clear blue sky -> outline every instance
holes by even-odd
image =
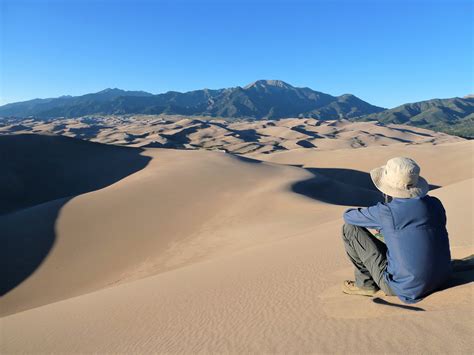
[[[0,35],[1,43],[0,104],[29,99],[84,94],[110,87],[159,93],[170,90],[185,91],[196,89],[242,86],[258,79],[280,79],[296,86],[305,86],[334,95],[351,93],[373,104],[388,107],[426,99],[459,96],[474,93],[473,62],[473,45],[474,2],[470,0],[418,0],[288,1],[217,1],[73,0],[1,0]]]

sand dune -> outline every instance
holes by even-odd
[[[56,199],[100,189],[144,168],[150,159],[139,154],[144,150],[117,146],[97,144],[71,138],[52,135],[15,134],[17,135],[0,135],[0,162],[2,170],[0,177],[0,214],[10,212]]]
[[[57,137],[50,137],[67,154],[52,161],[44,145],[31,143],[35,154],[23,155],[24,163],[29,159],[48,162],[38,178],[48,180],[68,155],[75,154],[88,185],[72,177],[65,184],[70,190],[57,191],[46,185],[44,194],[29,196],[25,203],[0,217],[1,235],[42,244],[41,236],[49,236],[41,261],[29,265],[29,275],[0,299],[2,353],[75,352],[234,352],[381,352],[468,353],[474,344],[470,336],[474,330],[472,272],[458,273],[447,289],[436,293],[414,306],[406,306],[393,297],[366,298],[345,296],[340,291],[340,282],[353,274],[340,241],[341,214],[348,205],[369,205],[380,198],[371,185],[367,171],[394,155],[412,156],[421,163],[423,175],[439,188],[431,193],[441,198],[447,210],[453,257],[462,258],[473,253],[472,197],[473,193],[473,143],[469,141],[435,145],[431,142],[417,145],[405,143],[359,149],[322,150],[301,148],[264,154],[254,150],[250,159],[223,153],[198,150],[143,149],[111,147]],[[307,134],[285,128],[271,135],[295,139]],[[119,171],[122,153],[131,162],[140,162],[133,170]],[[84,148],[98,157],[91,165],[80,161]],[[313,123],[315,127],[341,130],[348,129],[346,125]],[[36,182],[23,179],[23,185],[31,192],[38,190]],[[98,181],[108,166],[111,170],[108,181]],[[193,124],[192,120],[172,123],[181,126]],[[23,173],[11,165],[11,171],[21,178]],[[36,136],[24,135],[15,138],[27,141]],[[237,122],[232,129],[242,129]],[[103,170],[93,174],[103,164]]]
[[[113,284],[159,272],[227,251],[276,239],[285,235],[285,229],[280,230],[282,220],[273,222],[276,213],[294,219],[293,224],[302,223],[301,227],[308,226],[304,221],[305,215],[285,207],[301,197],[278,193],[289,182],[309,178],[311,174],[301,169],[263,164],[224,154],[200,151],[150,150],[141,154],[151,160],[143,171],[96,192],[44,203],[6,215],[0,221],[0,229],[13,240],[36,240],[37,236],[45,236],[45,243],[52,247],[45,262],[28,280],[3,297],[1,310],[9,313],[84,293]],[[307,202],[301,205],[308,206],[313,217],[319,213],[324,220],[330,209],[320,209]],[[71,150],[75,140],[68,140],[65,145]],[[38,145],[36,159],[44,160]],[[269,203],[279,207],[272,210],[265,208]],[[89,183],[99,177],[88,175]],[[21,260],[25,257],[21,254],[15,258]],[[43,287],[54,282],[54,287]],[[33,293],[37,295],[33,298],[28,296]]]
[[[269,154],[250,154],[249,156],[257,159],[281,164],[300,165],[306,167],[355,169],[368,172],[375,166],[380,166],[393,156],[408,156],[420,162],[421,168],[421,175],[427,178],[431,185],[443,186],[464,180],[473,175],[472,166],[474,162],[474,148],[471,140],[457,143],[449,143],[433,146],[432,144],[406,145],[402,144],[385,147],[370,146],[363,149],[350,150],[342,149],[320,152],[314,150],[298,149],[286,152],[277,152]]]
[[[335,244],[334,235],[339,230],[337,221],[319,227],[317,232],[309,233],[188,267],[21,313],[3,319],[3,333],[7,339],[4,345],[4,352],[26,351],[81,352],[283,352],[337,352],[364,353],[369,347],[371,352],[411,352],[468,353],[472,346],[472,286],[464,285],[437,293],[416,306],[406,307],[392,299],[348,298],[340,293],[339,283],[342,278],[350,276],[351,270],[342,256],[343,250]]]
[[[131,115],[127,116],[84,117],[72,119],[56,119],[49,121],[38,121],[30,119],[7,121],[0,125],[0,134],[13,133],[25,133],[56,134],[90,140],[102,143],[140,147],[219,150],[237,154],[266,153],[303,148],[327,150],[400,144],[405,145],[410,144],[459,142],[464,139],[423,129],[400,125],[384,125],[374,122],[351,122],[346,120],[332,121],[298,118],[292,118],[276,120],[240,121],[233,122],[222,119],[203,117],[192,118],[180,116],[158,115]]]

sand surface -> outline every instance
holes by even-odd
[[[436,144],[462,141],[462,138],[428,130],[404,125],[385,125],[375,122],[352,122],[345,120],[319,120],[307,118],[292,118],[276,120],[241,121],[232,122],[223,119],[200,117],[187,117],[171,115],[129,115],[127,116],[92,116],[66,119],[62,118],[46,121],[38,121],[31,119],[16,120],[0,122],[0,134],[17,134],[24,133],[53,134],[90,140],[96,142],[137,147],[145,147],[218,150],[238,154],[260,154],[304,148],[323,150],[327,150],[373,146],[384,146],[398,144],[421,144],[425,143]]]
[[[6,259],[10,263],[24,266],[0,302],[1,353],[164,353],[228,352],[397,353],[470,353],[474,345],[474,293],[472,271],[457,273],[449,287],[428,297],[416,305],[408,306],[393,297],[370,298],[344,295],[339,291],[342,281],[353,276],[340,239],[341,214],[348,206],[374,204],[380,197],[371,184],[367,172],[392,156],[401,155],[413,157],[422,166],[422,173],[436,189],[430,193],[440,198],[447,210],[452,254],[454,258],[464,258],[474,253],[472,202],[474,181],[473,142],[444,135],[440,141],[409,142],[410,132],[399,131],[407,141],[381,146],[366,143],[364,148],[348,148],[344,136],[330,149],[296,148],[266,152],[254,150],[245,157],[201,150],[145,149],[108,146],[61,137],[51,137],[31,143],[31,135],[18,135],[15,142],[7,142],[26,163],[30,159],[46,165],[52,176],[38,174],[42,184],[22,178],[24,173],[14,164],[8,165],[6,182],[21,181],[23,189],[31,189],[23,205],[0,216],[0,234],[22,241],[16,252],[32,241],[43,248],[27,260],[20,255]],[[67,188],[60,191],[54,188],[58,169],[72,169],[62,160],[75,153],[75,161],[84,175],[79,179],[76,175],[63,177]],[[59,147],[66,153],[52,158],[45,147]],[[271,134],[299,140],[283,130]],[[91,154],[97,158],[88,163]]]

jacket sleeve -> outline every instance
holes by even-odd
[[[372,229],[376,229],[380,230],[381,228],[380,220],[379,215],[379,204],[366,208],[353,208],[346,211],[343,216],[345,223],[363,227]]]

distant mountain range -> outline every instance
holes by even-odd
[[[352,95],[333,96],[306,88],[297,88],[278,80],[260,80],[246,86],[215,90],[204,89],[182,93],[173,91],[156,95],[139,91],[125,91],[117,89],[107,89],[94,94],[73,97],[67,96],[51,99],[37,99],[24,102],[8,104],[0,107],[0,116],[26,117],[30,116],[38,118],[73,117],[96,114],[176,114],[239,118],[272,119],[288,117],[309,117],[330,119],[349,118],[383,111],[384,109],[370,104]]]
[[[357,118],[357,120],[376,120],[382,123],[388,123],[405,124],[444,132],[469,138],[474,138],[474,96],[470,95],[463,98],[439,99],[435,99],[413,103],[406,104],[381,112]]]
[[[473,124],[474,98],[470,97],[439,100],[438,99],[403,105],[389,110],[370,104],[351,94],[334,96],[306,88],[299,88],[279,80],[259,80],[246,86],[214,90],[207,89],[191,91],[183,93],[171,91],[166,93],[154,95],[143,91],[126,91],[118,89],[108,89],[95,93],[79,96],[63,96],[58,98],[40,99],[8,104],[0,107],[0,117],[36,118],[43,119],[62,117],[77,117],[89,115],[130,114],[172,114],[231,118],[274,119],[292,117],[308,117],[326,120],[344,118],[354,120],[378,120],[383,123],[403,123],[466,136],[474,138]]]

